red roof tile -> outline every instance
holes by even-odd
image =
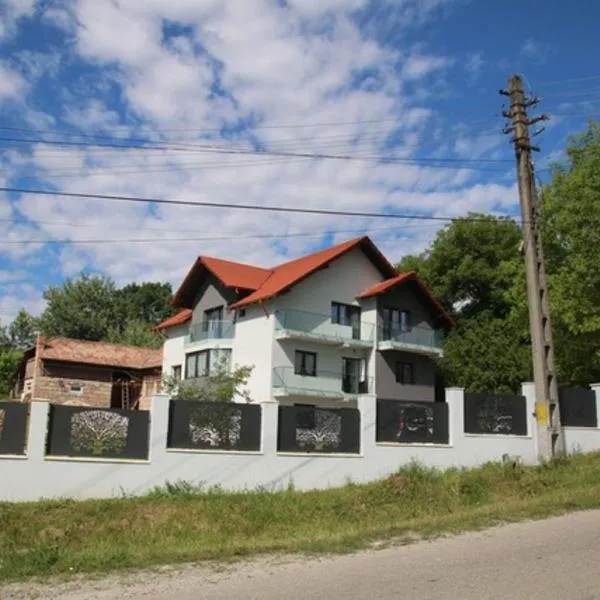
[[[172,304],[176,306],[185,306],[185,298],[195,286],[201,277],[202,271],[207,270],[225,286],[233,289],[238,288],[244,290],[256,290],[270,274],[270,270],[250,265],[220,259],[212,257],[199,256],[189,271],[173,297]],[[191,302],[189,297],[186,302]]]
[[[183,324],[191,320],[192,314],[192,309],[182,309],[182,310],[158,324],[155,328],[156,330],[160,330],[179,325]]]
[[[39,338],[37,346],[41,359],[90,365],[107,366],[128,369],[145,369],[162,367],[162,349],[153,349],[119,345],[102,342],[96,342],[64,338]]]
[[[244,298],[232,304],[230,308],[236,308],[275,297],[307,277],[314,272],[352,249],[360,246],[368,253],[384,275],[395,273],[395,269],[379,251],[367,236],[363,236],[282,264],[270,270],[270,274],[258,289]]]
[[[202,264],[210,271],[227,287],[251,290],[256,290],[265,280],[269,276],[270,270],[250,265],[209,257],[199,257],[197,261]]]
[[[393,277],[373,285],[362,292],[358,296],[359,300],[375,296],[385,292],[402,283],[409,281],[413,281],[418,285],[438,311],[441,317],[451,326],[454,324],[452,317],[450,316],[424,283],[421,280],[413,270],[409,272],[401,273]]]

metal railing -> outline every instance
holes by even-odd
[[[327,340],[358,341],[356,342],[373,343],[375,327],[372,323],[359,322],[354,325],[345,325],[333,323],[330,315],[326,315],[296,310],[286,310],[276,312],[276,330],[299,332]]]
[[[273,372],[272,388],[292,394],[319,396],[319,395],[328,396],[355,395],[368,393],[373,389],[371,377],[365,377],[361,379],[360,375],[343,374],[341,371],[337,372],[317,370],[316,375],[296,373],[294,367],[274,367]]]

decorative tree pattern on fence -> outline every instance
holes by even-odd
[[[333,411],[315,408],[314,413],[314,428],[296,428],[296,443],[299,448],[303,450],[313,450],[325,452],[338,449],[342,443],[342,416]]]
[[[511,433],[513,428],[513,417],[502,398],[493,397],[489,397],[479,403],[479,409],[477,413],[477,426],[481,432],[498,434],[501,433]]]
[[[2,409],[0,409],[0,440],[2,440],[4,430],[4,426],[6,417],[6,411]]]
[[[119,454],[125,449],[129,425],[129,419],[122,415],[111,412],[99,410],[90,410],[76,413],[71,418],[71,445],[78,452],[89,452],[95,456],[112,453]]]
[[[200,405],[191,412],[189,423],[189,436],[194,444],[203,445],[216,448],[231,447],[236,446],[240,439],[242,423],[242,410],[230,404],[219,405],[211,404],[209,405]]]

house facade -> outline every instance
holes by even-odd
[[[165,337],[163,352],[163,374],[180,379],[200,379],[214,371],[219,364],[254,366],[247,388],[253,401],[275,400],[283,404],[338,405],[342,402],[352,402],[363,393],[383,398],[434,402],[436,390],[436,359],[440,356],[443,335],[452,325],[451,319],[414,273],[399,274],[368,237],[361,237],[268,269],[199,256],[172,301],[181,311],[158,326]]]
[[[161,384],[162,350],[126,346],[101,342],[94,342],[65,338],[48,338],[39,336],[34,347],[25,352],[13,394],[14,398],[23,401],[44,400],[54,404],[135,410],[149,410],[152,396],[160,391]]]

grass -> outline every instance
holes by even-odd
[[[301,493],[291,489],[275,493],[261,491],[233,494],[213,490],[201,493],[187,484],[170,484],[143,497],[85,501],[47,501],[32,503],[0,503],[0,581],[16,580],[39,576],[98,572],[204,560],[226,560],[262,553],[348,552],[367,547],[374,541],[415,539],[531,518],[538,518],[573,510],[600,507],[600,457],[600,453],[575,456],[535,468],[527,468],[514,464],[490,464],[477,469],[440,472],[413,464],[382,481],[364,485],[349,484],[341,488]]]

